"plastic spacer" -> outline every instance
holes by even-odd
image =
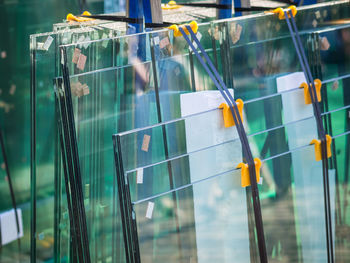
[[[243,188],[251,185],[249,170],[249,168],[248,164],[242,162],[238,164],[239,165],[235,168],[241,169],[241,185]],[[258,184],[260,180],[260,170],[262,162],[261,161],[259,158],[254,158],[254,162],[256,174],[256,179]]]
[[[312,102],[310,94],[310,89],[309,91],[310,86],[305,83],[305,82],[301,84],[300,88],[303,88],[304,90],[304,96],[305,104],[311,104]],[[317,101],[320,102],[321,100],[321,88],[322,84],[321,80],[315,78],[314,83],[316,91]]]
[[[229,106],[225,103],[221,103],[223,104],[220,104],[219,109],[223,109],[222,112],[224,121],[224,125],[226,129],[227,128],[235,125],[234,119],[231,111]],[[243,111],[244,103],[241,99],[237,99],[236,102],[240,117],[243,124]]]
[[[289,7],[285,9],[279,8],[277,8],[271,11],[273,12],[271,13],[278,14],[278,18],[281,20],[285,19],[285,15],[284,11],[287,9],[290,9],[294,18],[297,13],[297,9],[295,5],[293,5],[289,6]],[[290,18],[290,15],[289,16]]]
[[[174,31],[174,35],[175,37],[179,37],[183,35],[182,34],[178,27],[181,27],[183,29],[187,36],[188,34],[189,36],[189,32],[186,27],[188,25],[189,25],[194,33],[197,33],[198,29],[198,25],[196,21],[193,21],[188,24],[178,25],[171,25],[171,26],[167,28],[170,29]]]
[[[168,10],[177,9],[181,7],[181,5],[177,5],[176,1],[169,1],[168,4],[162,4],[161,7],[163,10]]]
[[[66,18],[67,21],[69,21],[83,22],[90,21],[95,19],[83,17],[72,15],[74,14],[69,13]],[[82,14],[82,15],[87,16],[91,16],[91,13],[87,11],[84,11]]]
[[[322,152],[321,141],[316,139],[314,139],[309,143],[315,145],[315,157],[316,161],[318,161],[322,160]],[[332,137],[331,136],[327,134],[326,136],[327,154],[327,158],[330,158],[332,156],[331,145],[332,141]]]

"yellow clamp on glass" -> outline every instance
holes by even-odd
[[[243,163],[239,163],[237,167],[239,169],[240,167],[241,171],[241,185],[243,188],[251,185],[250,177],[249,173],[249,169],[248,164],[241,162]],[[261,161],[259,158],[254,158],[254,162],[256,174],[256,179],[258,184],[260,181],[260,170],[262,162]]]
[[[181,5],[177,5],[176,2],[177,1],[169,1],[168,4],[162,4],[161,7],[164,11],[165,10],[177,9],[181,7]]]
[[[271,11],[273,12],[271,13],[278,14],[278,17],[280,20],[285,19],[285,13],[284,13],[286,9],[278,8],[275,9]],[[288,9],[290,9],[294,18],[297,13],[297,10],[295,5],[292,5],[287,8]],[[289,16],[290,18],[290,15]]]
[[[318,161],[322,160],[322,152],[321,141],[316,139],[314,139],[309,143],[315,145],[315,157],[316,161]],[[327,158],[330,158],[332,155],[331,148],[332,138],[331,136],[327,134],[326,136],[327,154]]]
[[[179,37],[183,35],[182,34],[178,27],[181,27],[183,29],[187,36],[188,34],[189,36],[189,32],[186,27],[188,25],[189,25],[194,33],[197,33],[198,29],[198,25],[196,21],[193,21],[188,24],[180,25],[179,26],[174,24],[167,28],[174,31],[174,35],[175,37]]]
[[[219,109],[223,109],[222,111],[223,115],[224,123],[225,128],[227,128],[235,125],[234,119],[231,111],[229,106],[225,103],[221,103],[223,104],[220,104]],[[236,102],[240,117],[243,124],[243,115],[242,115],[244,103],[243,102],[241,99],[237,99]]]
[[[312,102],[310,94],[309,85],[308,86],[305,82],[301,84],[300,88],[303,88],[304,90],[304,96],[305,104],[311,104]],[[318,102],[322,101],[321,100],[321,88],[322,84],[321,80],[317,79],[315,79],[314,82]]]
[[[88,21],[95,20],[91,18],[89,18],[78,16],[72,15],[74,14],[69,13],[66,18],[67,21],[85,22]],[[91,13],[87,11],[84,11],[82,15],[87,16],[91,16]]]

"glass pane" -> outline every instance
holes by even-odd
[[[83,183],[85,204],[88,214],[88,224],[91,247],[100,250],[105,255],[123,254],[123,243],[120,230],[119,209],[116,204],[117,193],[114,176],[111,141],[111,134],[138,128],[137,133],[132,134],[122,149],[126,151],[125,168],[132,170],[133,186],[138,175],[135,169],[147,165],[152,165],[159,161],[165,161],[155,166],[145,168],[144,175],[145,185],[153,186],[139,191],[137,185],[134,196],[145,197],[194,182],[189,174],[188,156],[182,156],[215,144],[218,150],[211,152],[218,155],[223,163],[220,167],[212,165],[211,169],[203,170],[214,161],[207,156],[207,162],[198,173],[201,177],[206,172],[211,175],[234,168],[236,163],[224,154],[226,145],[218,145],[237,138],[234,127],[218,134],[204,133],[205,129],[216,129],[222,111],[216,109],[221,103],[208,101],[204,110],[193,104],[192,111],[184,112],[181,97],[194,90],[198,94],[216,89],[182,38],[174,38],[171,31],[161,30],[155,32],[95,41],[84,41],[64,46],[67,52],[73,98],[73,108]],[[317,135],[311,106],[305,106],[303,102],[303,91],[298,88],[304,75],[299,70],[298,61],[286,27],[271,15],[266,15],[274,27],[283,26],[283,30],[275,30],[279,33],[271,37],[258,32],[250,35],[247,30],[242,31],[246,34],[246,43],[239,43],[231,36],[228,43],[222,43],[223,37],[216,39],[214,35],[227,31],[233,34],[234,21],[250,21],[244,19],[218,23],[220,31],[216,31],[216,25],[207,23],[199,26],[202,44],[218,67],[222,76],[229,87],[234,89],[236,97],[245,99],[245,127],[250,137],[250,142],[254,155],[263,158],[272,157],[309,144]],[[283,193],[293,186],[291,172],[287,172],[286,179],[271,175],[266,177],[268,188],[262,191],[262,196],[282,201]],[[326,22],[338,16],[321,5],[320,14],[325,19],[325,24],[318,21],[315,28],[329,27]],[[336,115],[342,115],[339,104],[333,103],[327,108],[322,109],[328,114],[325,118],[339,119]],[[168,121],[208,110],[202,119],[194,115],[192,124],[183,119],[168,123],[163,127],[156,124],[160,122]],[[278,171],[293,164],[290,156],[273,162],[273,171]],[[279,240],[268,254],[275,259],[289,250],[284,243],[282,252]],[[121,239],[117,241],[119,251],[112,251],[104,246],[105,242],[116,241],[115,234]],[[113,214],[113,220],[101,221],[101,214],[95,213],[101,205],[109,216]],[[313,21],[305,24],[302,33],[303,41],[307,42]],[[199,125],[197,133],[193,133],[193,144],[188,144],[188,130],[193,128],[194,124]],[[82,64],[75,62],[77,48],[87,61]],[[298,79],[286,87],[283,78],[293,78],[297,75]],[[238,151],[234,157],[241,160],[240,143],[236,139]],[[304,18],[311,14],[318,16],[306,8]],[[326,84],[327,93],[331,93],[332,87]],[[254,19],[260,25],[262,21],[257,15]],[[334,132],[343,131],[339,126],[335,126]],[[119,232],[112,228],[109,223],[117,226]],[[58,90],[64,92],[63,87],[58,83]],[[344,12],[340,12],[340,17],[347,13],[345,5]],[[145,142],[147,151],[140,150]],[[175,181],[169,180],[171,172],[174,176]],[[142,129],[150,125],[156,125],[149,129]],[[219,66],[231,65],[232,69],[223,67]],[[178,156],[178,160],[167,160]],[[174,171],[169,172],[169,162],[171,167]],[[95,253],[93,257],[98,257],[100,253]],[[329,114],[329,110],[338,110]],[[149,179],[153,173],[154,178]]]
[[[135,204],[134,208],[136,216],[141,258],[141,262],[178,262],[182,261],[191,262],[232,262],[232,257],[240,262],[251,262],[249,232],[245,189],[240,186],[240,171],[234,170],[213,178],[156,198],[150,198],[146,201]],[[152,214],[147,210],[151,202],[154,206]]]

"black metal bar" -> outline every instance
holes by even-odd
[[[30,78],[31,84],[31,88],[30,105],[31,111],[30,115],[31,121],[31,126],[30,130],[31,138],[31,149],[30,153],[31,165],[30,179],[31,183],[31,232],[30,252],[30,263],[36,263],[36,210],[37,212],[36,205],[36,197],[37,199],[36,190],[36,87],[36,63],[33,63],[31,70],[31,74]],[[36,51],[34,48],[31,52],[31,61],[36,61]]]

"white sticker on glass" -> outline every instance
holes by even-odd
[[[154,205],[154,203],[152,202],[148,202],[147,211],[146,210],[146,215],[145,217],[149,219],[151,219],[153,215]]]
[[[141,169],[137,169],[136,174],[137,178],[136,182],[138,183],[136,184],[143,184],[143,168],[139,168]]]

